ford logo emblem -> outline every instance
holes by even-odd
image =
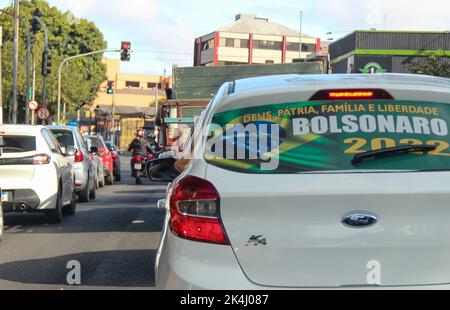
[[[344,217],[342,221],[342,224],[348,227],[355,228],[364,228],[369,227],[375,225],[378,221],[377,217],[375,215],[364,213],[353,213]]]

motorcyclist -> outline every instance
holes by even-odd
[[[143,129],[139,129],[136,134],[136,138],[133,140],[129,146],[128,151],[132,152],[132,156],[137,156],[139,155],[145,158],[147,158],[149,153],[152,153],[152,147],[150,143],[144,138],[145,136],[145,130]]]

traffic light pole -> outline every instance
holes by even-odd
[[[46,26],[41,20],[38,16],[34,16],[31,20],[36,20],[41,26],[44,32],[44,53],[48,53],[48,32]],[[47,86],[47,76],[43,76],[43,84],[42,97],[42,101],[43,107],[46,107]]]
[[[17,124],[18,96],[18,72],[19,50],[18,52],[19,46],[19,0],[14,0],[14,24],[13,22],[14,27],[13,46],[13,66],[12,70],[13,76],[13,89],[12,100],[11,107],[12,105],[11,114],[11,124]]]
[[[61,81],[62,69],[65,64],[69,61],[71,60],[80,58],[94,55],[109,52],[119,52],[122,50],[110,50],[107,49],[103,50],[95,51],[91,52],[77,55],[73,56],[67,58],[62,61],[59,67],[58,74],[58,80],[57,101],[57,124],[61,126]],[[66,110],[65,107],[64,110]],[[66,104],[65,102],[64,105]]]

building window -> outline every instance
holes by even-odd
[[[153,88],[158,87],[158,89],[161,89],[162,88],[162,84],[160,83],[154,83],[150,82],[148,83],[147,84],[147,88],[151,89],[155,89]]]
[[[240,42],[240,48],[249,48],[249,40],[247,39],[241,39]]]
[[[219,61],[219,66],[225,66],[240,65],[248,65],[248,63],[239,62],[223,61]]]
[[[302,44],[302,51],[307,52],[314,52],[316,49],[316,44]]]
[[[282,42],[271,41],[261,40],[255,40],[254,43],[254,48],[257,49],[278,50],[282,50]]]
[[[230,38],[226,38],[225,46],[228,47],[234,47],[234,39]]]
[[[316,48],[316,44],[312,44],[302,43],[302,52],[314,52]],[[299,51],[300,44],[298,43],[289,43],[288,41],[287,46],[287,50],[290,51]]]
[[[316,50],[316,45],[314,44],[306,43],[302,43],[302,52],[315,52]],[[300,43],[289,43],[288,41],[286,48],[288,51],[293,52],[298,52],[300,49]]]
[[[208,41],[203,43],[203,50],[205,50],[214,49],[215,45],[215,40],[213,39],[209,40]]]
[[[140,82],[130,81],[126,81],[126,87],[129,88],[139,88],[140,86]]]
[[[287,45],[287,51],[299,51],[300,45],[299,43],[294,43],[288,42]]]
[[[230,47],[234,48],[235,46],[235,39],[231,38],[220,38],[219,46],[224,47]]]

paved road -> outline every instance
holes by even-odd
[[[152,289],[154,285],[154,258],[162,227],[164,213],[156,207],[156,201],[164,196],[166,184],[151,184],[147,179],[142,186],[136,186],[130,176],[130,171],[126,170],[129,165],[129,158],[122,157],[123,181],[99,190],[96,201],[86,204],[78,204],[76,217],[65,217],[61,225],[47,225],[41,215],[10,215],[6,217],[7,224],[4,239],[0,244],[0,289],[138,289]],[[81,262],[81,287],[68,286],[66,280],[67,272],[66,265],[71,259]]]

